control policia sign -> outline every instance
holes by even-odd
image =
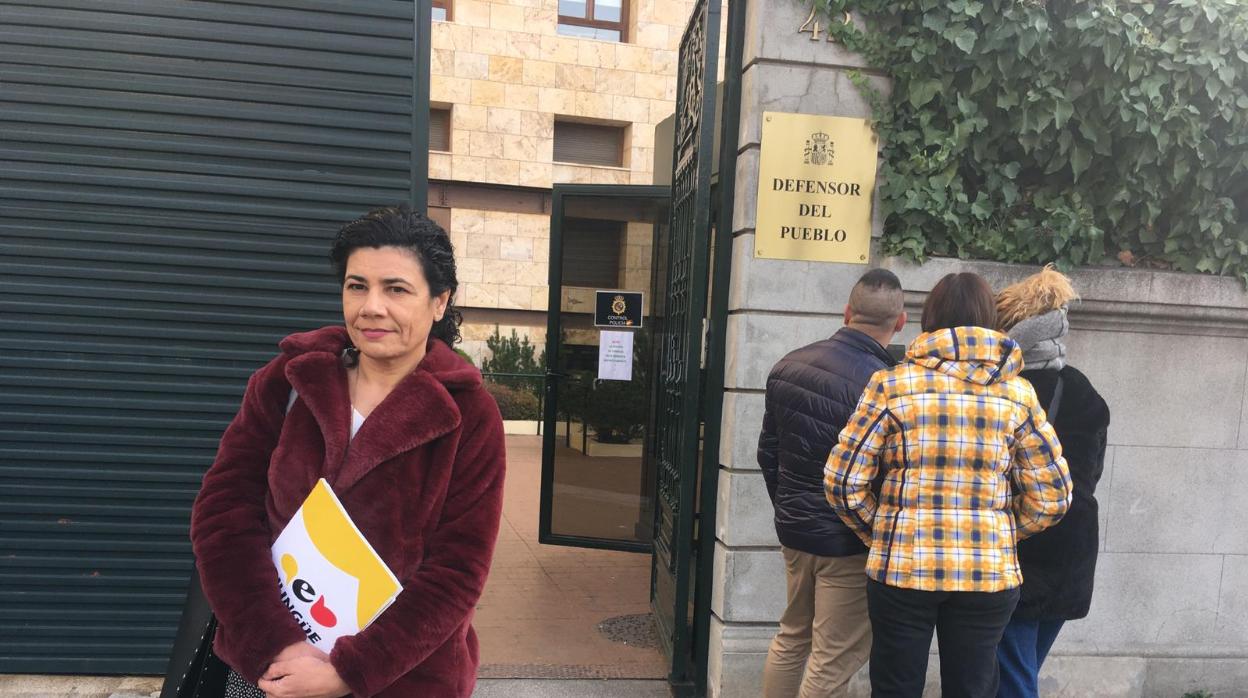
[[[872,216],[879,140],[865,119],[787,113],[765,112],[762,129],[755,246],[755,257],[764,258],[867,264],[870,251]]]
[[[641,329],[643,321],[643,293],[617,290],[595,290],[595,305],[594,326],[599,327]]]

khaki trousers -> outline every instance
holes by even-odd
[[[867,607],[865,566],[867,554],[844,557],[826,557],[809,554],[785,547],[783,553],[786,565],[788,604],[780,622],[780,629],[770,646],[764,674],[764,698],[824,698],[846,695],[848,681],[866,662],[870,654],[872,636]]]

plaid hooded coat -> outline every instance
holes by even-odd
[[[842,520],[871,548],[865,573],[873,580],[888,585],[919,590],[995,592],[1016,587],[1023,583],[1015,548],[1019,540],[1059,522],[1071,500],[1072,484],[1060,444],[1030,384],[1018,375],[1023,366],[1022,351],[1006,335],[979,327],[961,327],[922,334],[909,346],[905,363],[875,373],[830,455],[825,470],[825,489],[830,503]],[[872,490],[872,480],[883,473],[878,499]]]

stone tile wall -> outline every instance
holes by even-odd
[[[450,237],[456,252],[460,285],[457,297],[458,305],[468,307],[545,311],[547,305],[547,285],[549,262],[549,219],[547,215],[464,209],[452,209]]]
[[[487,341],[497,328],[501,336],[509,337],[514,330],[520,338],[527,338],[536,347],[535,356],[539,360],[544,349],[546,330],[545,324],[525,324],[521,325],[502,322],[465,322],[461,329],[462,342],[457,347],[469,355],[477,366],[481,367],[483,360],[489,357],[491,353],[487,346]]]
[[[510,325],[500,328],[505,335],[514,327],[541,350],[545,345],[545,313],[549,303],[549,265],[550,229],[548,215],[464,209],[452,209],[450,234],[457,256],[459,287],[455,303],[460,307],[534,311],[533,322],[527,325]],[[650,281],[652,228],[650,223],[628,223],[621,241],[620,268],[621,290],[647,291]],[[461,330],[463,338],[462,348],[477,361],[487,354],[484,340],[493,332],[494,324],[468,319]],[[565,312],[592,312],[595,289],[568,287],[561,302]],[[596,333],[584,333],[581,343],[597,344]]]
[[[557,35],[557,0],[454,0],[453,21],[433,23],[431,102],[451,107],[452,152],[431,156],[430,176],[435,178],[548,188],[554,182],[617,184],[649,184],[652,180],[654,125],[672,112],[675,98],[678,41],[693,4],[682,0],[637,0],[631,4],[629,41],[622,44]],[[556,117],[623,126],[626,132],[623,168],[591,167],[560,164],[552,162],[554,125]]]
[[[430,178],[540,188],[557,183],[602,184],[650,184],[653,180],[654,126],[674,110],[678,42],[693,5],[685,0],[636,0],[630,4],[628,42],[616,43],[568,37],[557,34],[557,0],[454,0],[453,21],[433,23],[431,102],[451,110],[451,150],[430,153]],[[457,301],[463,307],[545,312],[548,306],[549,216],[457,209],[452,212],[451,235],[456,247],[461,285]],[[554,126],[556,119],[578,120],[624,127],[623,167],[599,167],[553,162]],[[650,229],[630,226],[621,259],[625,288],[645,289],[649,285]],[[464,330],[466,352],[478,356],[493,325],[467,325]],[[534,342],[544,343],[543,332],[529,332]]]

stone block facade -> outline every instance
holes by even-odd
[[[550,234],[548,215],[468,209],[453,209],[451,213],[451,239],[456,251],[460,286],[456,302],[463,307],[545,311],[547,305],[547,288]]]
[[[430,180],[548,190],[556,183],[631,185],[653,183],[654,127],[674,111],[678,43],[693,4],[684,0],[630,0],[625,42],[610,42],[560,35],[557,30],[558,0],[451,0],[450,21],[434,23],[432,30],[431,103],[450,112],[450,151],[430,153]],[[513,326],[522,329],[535,343],[544,344],[544,313],[548,308],[549,210],[541,214],[453,207],[450,230],[460,266],[459,305],[467,310],[464,349],[478,359],[493,325],[479,310],[529,311],[535,316]],[[557,119],[615,126],[623,129],[622,167],[605,167],[554,161],[554,132]],[[623,287],[640,290],[649,287],[650,227],[629,224],[621,257]]]
[[[550,224],[549,215],[457,208],[450,212],[450,237],[457,253],[459,285],[456,303],[465,312],[461,348],[478,362],[490,354],[485,343],[497,327],[505,337],[513,330],[542,350],[546,341],[546,311],[549,305]],[[626,223],[620,239],[618,289],[647,292],[650,283],[652,251],[652,228],[650,223]],[[580,313],[591,312],[595,299],[593,288],[565,286],[560,305],[564,312]],[[597,332],[572,330],[569,340],[577,344],[597,345]],[[497,314],[482,310],[531,312]]]

